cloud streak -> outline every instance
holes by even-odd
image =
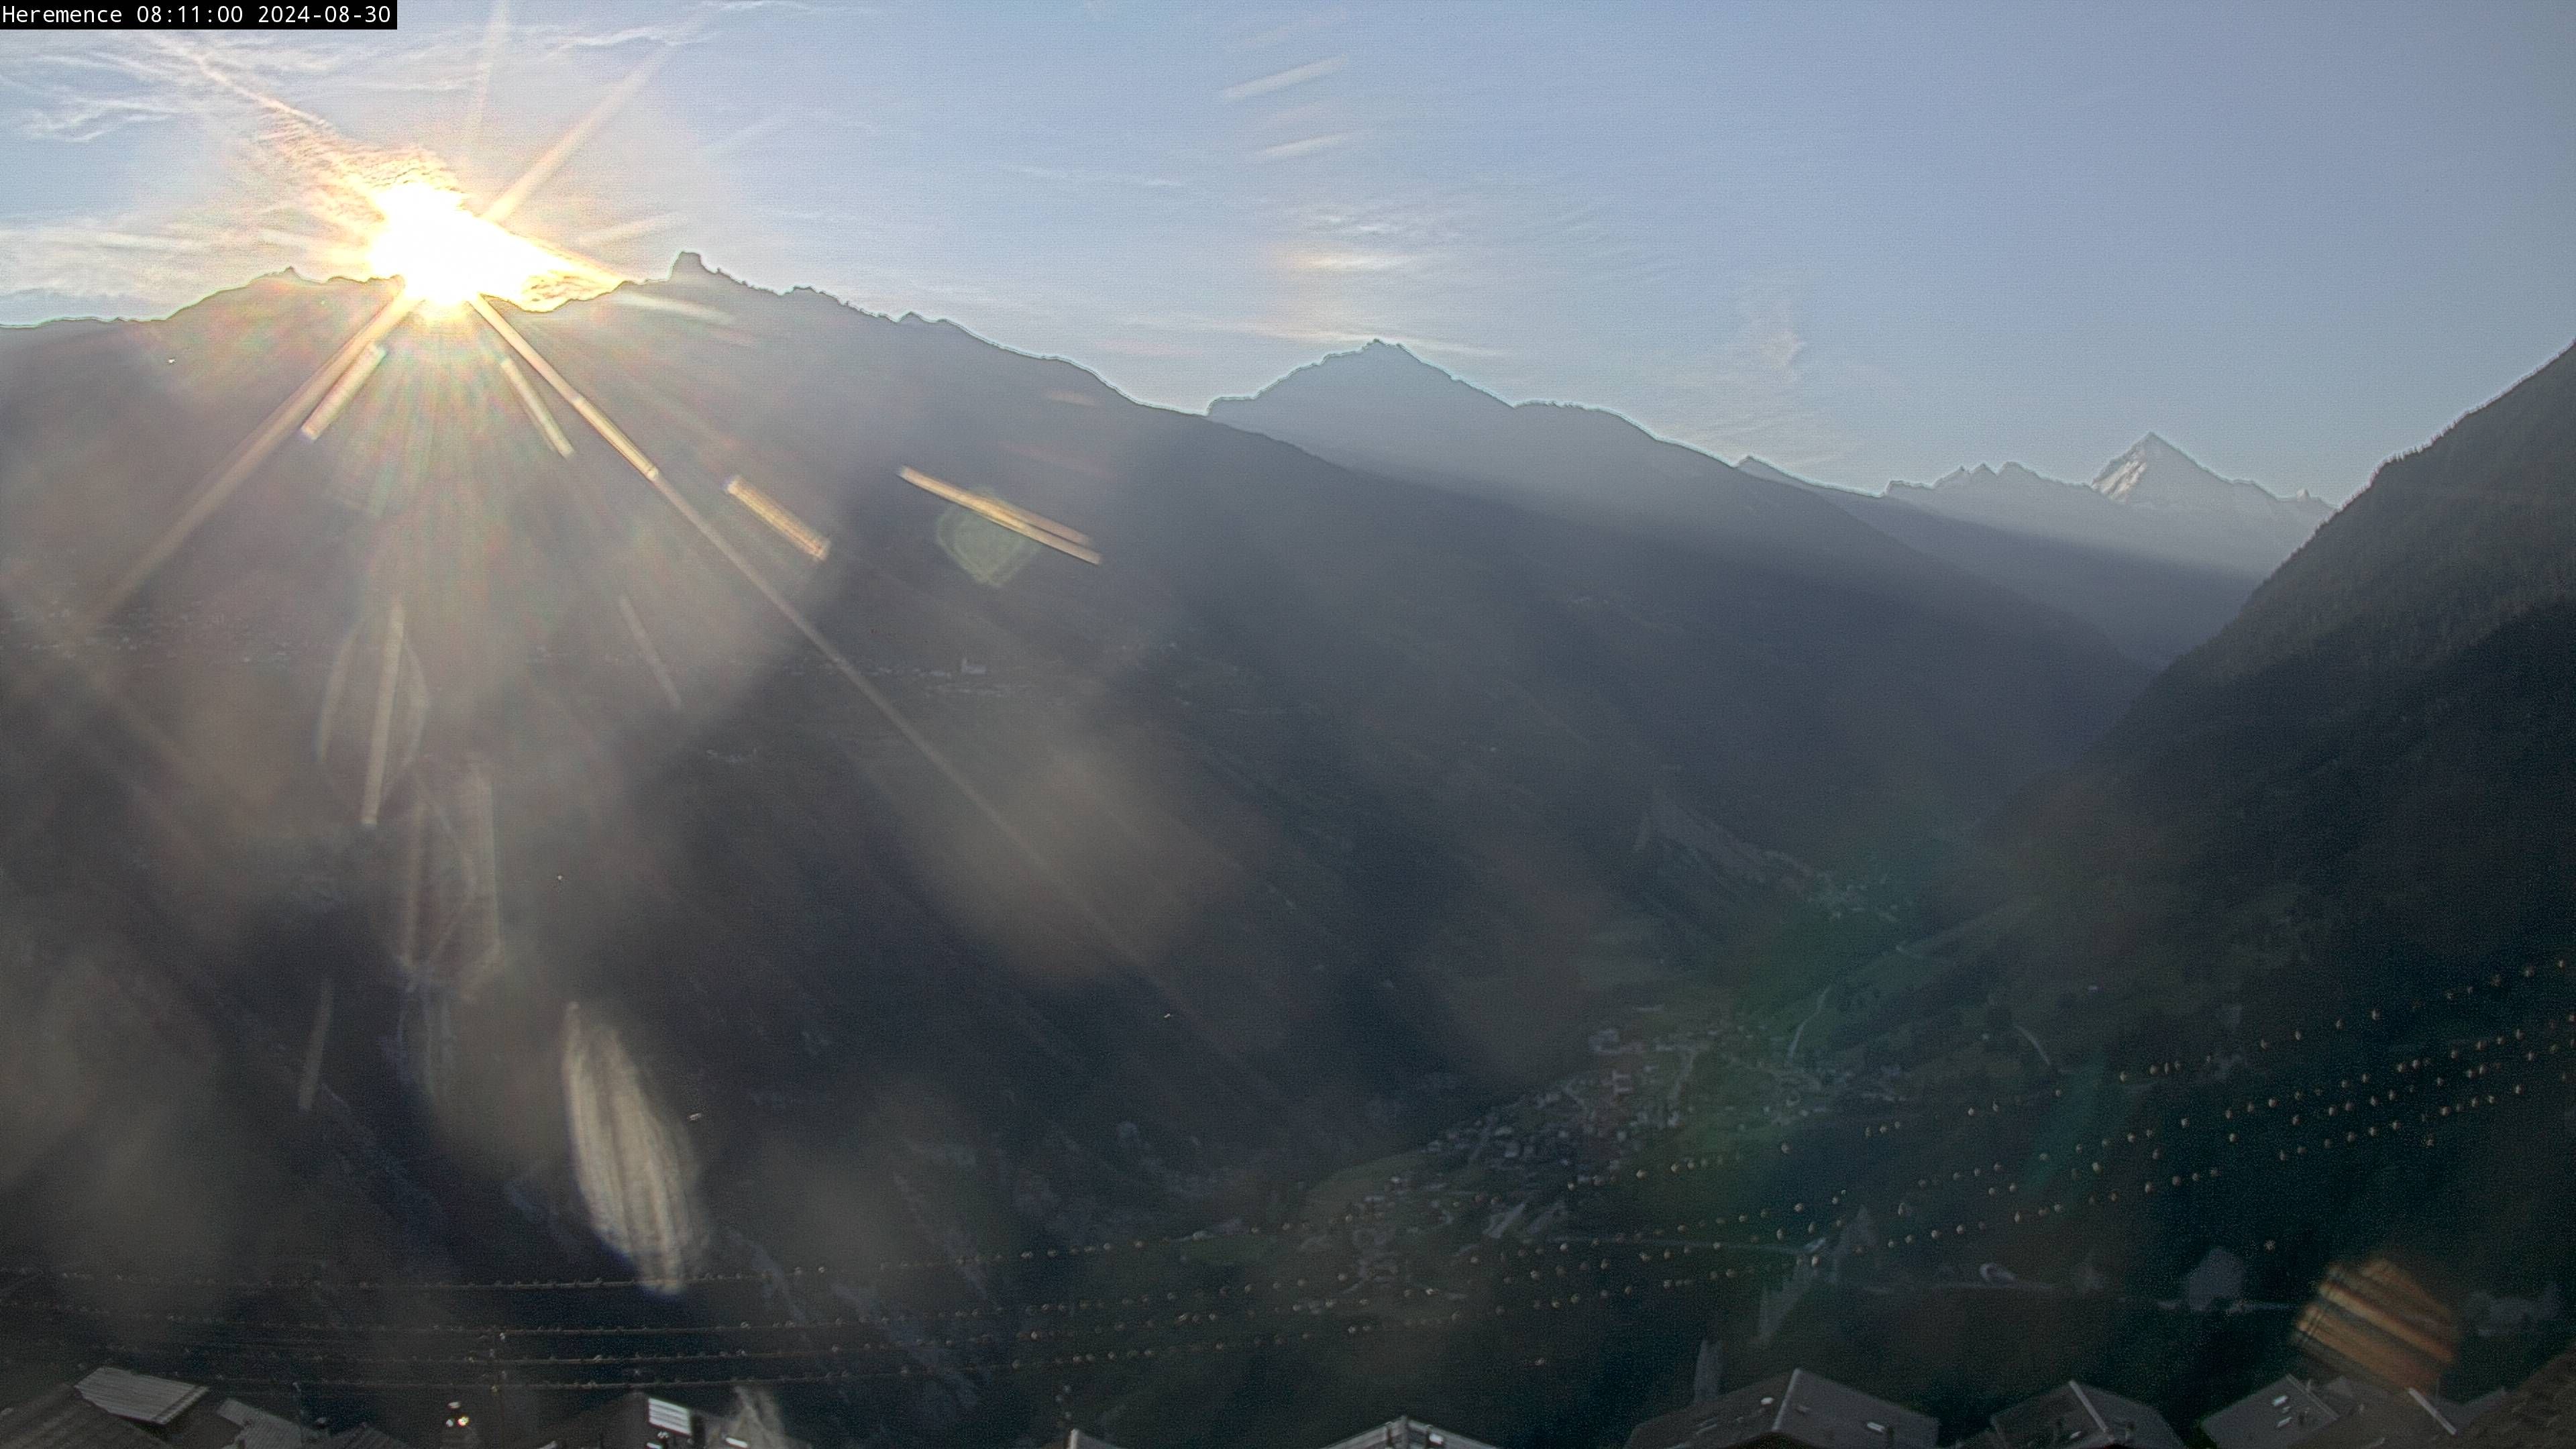
[[[1820,385],[1837,379],[1865,385],[1885,383],[1886,377],[1869,368],[1818,367],[1809,360],[1810,342],[1798,321],[1795,292],[1785,284],[1768,281],[1750,286],[1738,297],[1739,324],[1713,355],[1666,368],[1660,382],[1677,397],[1680,424],[1671,435],[1729,458],[1750,449],[1792,468],[1827,464],[1850,453],[1855,443],[1831,409],[1818,396]]]
[[[1342,147],[1361,138],[1364,133],[1359,131],[1345,131],[1316,136],[1261,148],[1255,154],[1264,160],[1280,160],[1296,158]]]
[[[1150,331],[1232,335],[1331,348],[1350,348],[1378,339],[1419,350],[1473,357],[1492,358],[1512,355],[1508,350],[1381,328],[1338,326],[1331,324],[1176,313],[1129,318],[1128,325]]]
[[[1228,87],[1219,93],[1221,99],[1230,103],[1265,95],[1328,76],[1342,69],[1347,64],[1348,56],[1334,56]]]
[[[1072,185],[1120,187],[1149,190],[1182,190],[1188,184],[1178,179],[1150,174],[1012,163],[1005,165],[1004,170],[1030,179]]]

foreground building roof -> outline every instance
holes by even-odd
[[[1490,1445],[1408,1417],[1400,1417],[1333,1444],[1327,1449],[1493,1449]]]
[[[165,1449],[160,1442],[125,1419],[99,1408],[70,1385],[60,1385],[33,1399],[0,1412],[0,1449]]]
[[[2217,1449],[2291,1449],[2343,1415],[2341,1410],[2304,1380],[2287,1375],[2202,1420],[2201,1429]]]
[[[1937,1420],[1803,1370],[1792,1370],[1715,1399],[1650,1421],[1631,1432],[1627,1449],[1875,1449],[1934,1449],[1940,1439]]]
[[[2183,1449],[2183,1441],[2160,1414],[2152,1408],[2098,1388],[2071,1381],[2041,1395],[2012,1406],[1992,1416],[1991,1442],[2001,1449]]]
[[[128,1420],[157,1427],[168,1426],[207,1394],[206,1387],[147,1375],[111,1366],[100,1366],[72,1386],[80,1396],[103,1411]]]

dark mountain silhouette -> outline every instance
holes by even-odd
[[[1923,569],[1820,518],[1819,504],[1830,504],[1917,552],[2046,607],[2035,619],[2071,618],[2091,626],[2140,663],[2159,667],[2219,630],[2257,584],[2331,512],[2312,498],[2282,499],[2253,483],[2219,478],[2152,433],[2105,470],[2091,489],[2064,484],[2017,465],[1960,470],[1931,485],[1894,484],[1879,497],[1815,484],[1752,456],[1732,468],[1695,450],[1658,440],[1611,412],[1556,403],[1509,404],[1383,341],[1294,370],[1254,397],[1217,399],[1208,416],[1357,468],[1618,526],[1673,532],[1811,561],[1818,569],[1923,576]]]
[[[1854,1149],[1851,1123],[1813,1142],[1833,1181],[1927,1223],[1946,1178],[1970,1230],[2004,1198],[2022,1222],[1933,1269],[2066,1284],[2116,1282],[2169,1325],[2189,1318],[2189,1278],[2218,1245],[2250,1266],[2248,1299],[2295,1302],[2336,1264],[2400,1258],[2447,1304],[2474,1303],[2484,1284],[2560,1282],[2576,1263],[2554,1208],[2576,1190],[2563,1056],[2576,932],[2576,751],[2576,386],[2573,351],[2380,471],[2207,642],[2174,663],[2085,758],[1997,812],[1926,900],[1923,935],[1840,972],[1804,1011],[1802,1055],[1948,1106],[1875,1130],[1889,1146]],[[2167,1402],[2224,1404],[2280,1372],[2291,1359],[2283,1328],[2176,1327],[2172,1353],[2141,1350],[2167,1329],[2142,1318],[2114,1326],[2003,1330],[1993,1341],[2116,1366],[2128,1390]],[[1977,1376],[1949,1353],[1980,1354],[1979,1337],[1918,1325],[1863,1348],[1850,1341],[1903,1314],[1904,1287],[1893,1284],[1749,1371],[1900,1362],[1926,1404]],[[2463,1397],[2516,1378],[2555,1344],[2460,1356],[2445,1383]],[[1668,1349],[1667,1401],[1682,1391],[1686,1357]]]
[[[2153,433],[2104,468],[2090,488],[2066,484],[2014,463],[1957,470],[1930,485],[1895,482],[1879,497],[1845,493],[1840,500],[1857,515],[1919,549],[2091,623],[2136,657],[2161,666],[2223,628],[2261,580],[2307,540],[2332,509],[2306,495],[2284,499],[2254,483],[2220,478]]]
[[[2394,460],[2261,588],[2226,630],[2174,664],[2082,763],[2002,816],[1991,837],[2001,862],[1990,896],[2026,913],[1996,950],[2031,991],[2078,959],[2089,977],[2121,987],[2100,1010],[2117,1015],[2132,992],[2167,1003],[2291,982],[2322,1001],[2447,984],[2561,955],[2576,941],[2576,834],[2567,823],[2576,770],[2565,744],[2576,724],[2576,354],[2565,354],[2422,449]]]
[[[1296,369],[1250,398],[1217,398],[1208,409],[1210,419],[1285,442],[1358,470],[1618,528],[1692,540],[1717,552],[1755,551],[1843,588],[1937,596],[1941,609],[1999,623],[2009,612],[1991,590],[1841,519],[1806,487],[1751,476],[1697,450],[1659,439],[1614,412],[1548,401],[1511,404],[1423,361],[1401,346],[1380,341]],[[2073,637],[2084,632],[2063,619],[2031,616],[2031,626]]]
[[[1688,542],[1710,556],[1788,572],[1831,594],[1870,594],[1921,614],[1952,619],[1972,635],[2028,630],[2059,648],[2100,647],[2081,623],[1990,586],[1838,515],[1842,495],[1771,468],[1738,469],[1691,448],[1658,439],[1615,413],[1549,401],[1510,404],[1419,359],[1403,347],[1381,341],[1296,369],[1251,398],[1219,398],[1208,408],[1211,419],[1281,440],[1358,469],[1584,521]]]

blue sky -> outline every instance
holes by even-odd
[[[2576,5],[2562,3],[2110,5],[1905,3],[1235,7],[1189,4],[843,5],[766,0],[513,0],[407,0],[396,36],[7,37],[0,73],[0,320],[167,308],[310,255],[272,123],[282,103],[358,148],[428,147],[487,197],[652,53],[668,59],[514,224],[644,274],[684,247],[761,286],[815,285],[872,309],[946,316],[1011,347],[1075,358],[1139,399],[1190,409],[1379,335],[1507,396],[1592,402],[1730,458],[1749,450],[1823,480],[1868,486],[2006,458],[2080,480],[2151,428],[2223,473],[2343,499],[2372,471],[2576,341]]]

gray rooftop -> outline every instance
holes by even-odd
[[[2343,1411],[2297,1377],[2283,1377],[2202,1420],[2201,1427],[2216,1449],[2290,1449],[2342,1415]]]
[[[163,1449],[159,1442],[130,1422],[102,1410],[69,1385],[60,1385],[40,1396],[0,1412],[0,1449]]]
[[[1489,1445],[1417,1420],[1398,1418],[1331,1445],[1327,1449],[1493,1449]]]
[[[305,1442],[306,1436],[301,1427],[293,1421],[234,1399],[229,1398],[214,1407],[213,1414],[239,1427],[239,1441],[244,1449],[296,1449]]]
[[[1794,1370],[1727,1394],[1714,1401],[1666,1415],[1640,1426],[1630,1436],[1627,1449],[1728,1449],[1765,1443],[1803,1446],[1807,1449],[1933,1449],[1940,1437],[1936,1420],[1803,1370]]]
[[[2006,1449],[2184,1449],[2182,1440],[2156,1410],[2092,1386],[2070,1382],[1995,1414],[1990,1422]]]
[[[146,1375],[111,1366],[99,1366],[73,1385],[79,1394],[95,1406],[119,1417],[156,1426],[168,1425],[208,1392],[201,1386]]]
[[[2472,1407],[2411,1390],[2390,1393],[2375,1386],[2340,1380],[2324,1387],[2322,1395],[2343,1409],[2341,1417],[2298,1443],[2298,1449],[2448,1449],[2495,1400],[2492,1395]]]

